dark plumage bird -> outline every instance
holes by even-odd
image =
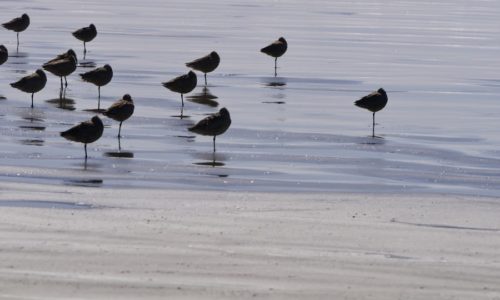
[[[8,57],[8,52],[7,48],[3,45],[0,45],[0,65],[4,64],[7,61]]]
[[[282,56],[287,50],[287,41],[282,37],[280,37],[280,38],[269,45],[265,47],[260,50],[261,52],[266,54],[275,58],[275,78],[277,75],[277,58]]]
[[[204,135],[213,136],[213,150],[215,153],[215,144],[216,136],[224,133],[230,126],[231,120],[229,112],[226,108],[222,108],[220,111],[205,118],[201,120],[196,124],[193,127],[189,128],[189,131],[199,134]]]
[[[189,71],[187,74],[179,76],[167,82],[162,83],[163,86],[174,92],[180,93],[181,95],[182,106],[184,106],[183,98],[183,94],[189,93],[190,92],[196,87],[197,83],[197,78],[196,74],[192,71]]]
[[[27,29],[30,24],[30,20],[29,16],[25,13],[20,17],[15,18],[8,22],[2,24],[3,27],[9,30],[11,30],[17,33],[17,47],[19,47],[19,32],[21,32]]]
[[[67,86],[67,81],[66,77],[72,73],[76,70],[77,62],[76,53],[71,49],[66,52],[57,56],[57,57],[45,63],[43,66],[44,69],[57,76],[60,77],[61,83],[61,92],[63,89],[63,76],[65,80],[65,86]]]
[[[127,120],[133,114],[134,110],[134,104],[132,99],[129,94],[125,94],[122,98],[111,105],[103,114],[108,117],[116,121],[120,121],[118,137],[121,137],[121,129],[123,121]]]
[[[68,140],[77,142],[84,143],[85,155],[85,159],[87,159],[87,144],[92,143],[99,139],[102,135],[104,127],[102,121],[98,116],[94,116],[92,119],[81,123],[71,128],[66,131],[60,133],[61,136]]]
[[[98,86],[98,110],[100,110],[100,87],[105,85],[110,82],[113,76],[113,72],[111,66],[107,64],[102,67],[100,67],[82,74],[80,74],[80,75],[84,81],[92,83],[97,86]]]
[[[34,104],[33,103],[33,94],[41,90],[45,87],[47,79],[46,75],[44,71],[39,69],[34,73],[29,75],[22,78],[16,82],[12,83],[11,82],[11,86],[20,90],[27,93],[31,93],[31,107],[33,108]]]
[[[364,108],[372,112],[373,114],[372,133],[372,137],[375,137],[375,113],[383,109],[386,105],[388,101],[388,97],[384,89],[382,88],[369,94],[356,101],[355,100],[355,105],[359,107]]]
[[[48,61],[47,63],[49,63],[53,62],[57,60],[64,59],[71,57],[74,57],[75,61],[79,62],[78,61],[77,56],[73,49],[69,49],[69,50],[56,56],[56,57]]]
[[[187,63],[186,64],[187,67],[200,71],[204,73],[205,82],[205,86],[207,85],[207,81],[206,74],[215,70],[218,66],[220,62],[220,58],[218,54],[214,51],[211,52],[211,53],[205,56]]]
[[[97,33],[96,26],[95,28],[94,24],[90,24],[88,27],[84,27],[77,30],[72,33],[73,36],[84,43],[84,57],[85,59],[86,51],[86,42],[90,42],[91,41],[96,37]]]

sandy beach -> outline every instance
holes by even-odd
[[[207,299],[500,299],[498,280],[500,265],[498,250],[500,246],[500,204],[494,199],[453,196],[369,195],[341,194],[202,192],[163,190],[122,189],[118,190],[29,184],[1,183],[0,188],[1,237],[0,299]],[[46,207],[33,208],[33,200]]]
[[[499,104],[500,1],[395,1],[350,1],[304,0],[272,1],[193,0],[175,1],[143,0],[71,1],[65,0],[2,0],[1,23],[26,13],[31,17],[30,27],[21,33],[19,46],[14,32],[0,28],[0,43],[10,50],[8,59],[0,68],[0,299],[263,299],[500,300],[500,165]],[[88,162],[83,145],[63,139],[59,133],[93,117],[98,104],[105,108],[130,93],[135,105],[134,114],[119,128],[119,122],[102,116],[104,131],[101,138],[88,146]],[[48,73],[46,86],[35,95],[33,109],[30,95],[9,86],[71,48],[78,55],[78,64],[62,94],[60,78]],[[160,84],[190,71],[185,64],[213,51],[220,55],[220,65],[208,75],[208,85],[204,86],[203,73],[196,71],[198,86],[183,97]],[[224,107],[231,113],[231,127],[217,138],[217,152],[213,152],[213,138],[188,131],[190,127]],[[381,88],[387,92],[388,104],[376,114],[376,125],[371,112],[355,106],[353,102]],[[113,79],[101,89],[82,81],[80,74],[108,64],[113,68]],[[286,37],[287,49],[274,70],[274,59],[259,50],[281,36]],[[94,23],[99,34],[85,46],[70,33]]]

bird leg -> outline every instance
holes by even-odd
[[[17,32],[17,51],[18,53],[19,43],[19,32]]]
[[[100,86],[98,86],[98,112],[100,109]]]
[[[86,49],[86,42],[84,42],[84,58],[85,60],[86,52],[87,52]]]
[[[207,85],[207,75],[208,74],[204,73],[205,85],[206,87]]]
[[[88,156],[87,155],[87,145],[85,142],[84,146],[85,154],[85,161],[86,161]]]
[[[64,76],[65,83],[65,87],[69,86],[68,85],[67,78],[68,77]]]
[[[33,99],[34,93],[32,93],[31,96],[31,108],[35,107],[34,106]]]
[[[121,132],[122,122],[120,122],[119,129],[118,138],[122,137],[121,136]]]
[[[216,150],[215,144],[216,138],[216,137],[214,134],[213,141],[213,151],[215,154]]]
[[[376,137],[375,136],[375,129],[374,131],[375,125],[375,112],[373,112],[373,116],[372,131],[372,138]]]
[[[275,58],[275,69],[274,67],[275,71],[275,78],[277,75],[277,58]]]
[[[60,80],[60,92],[61,90],[60,94],[62,95],[63,87],[63,78],[61,75]]]
[[[183,95],[181,92],[181,95],[182,107],[184,107]]]

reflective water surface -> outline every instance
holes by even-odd
[[[4,180],[99,187],[146,187],[264,191],[314,191],[448,193],[500,196],[500,142],[498,108],[500,92],[500,40],[498,15],[500,3],[495,1],[302,1],[184,1],[166,2],[158,0],[128,1],[4,0],[0,16],[5,21],[27,12],[32,20],[30,27],[20,35],[19,53],[15,51],[15,33],[0,29],[0,41],[8,47],[11,57],[0,69],[0,179]],[[106,127],[102,138],[88,147],[89,159],[85,164],[83,145],[70,142],[58,136],[60,132],[96,114],[97,87],[80,80],[77,74],[107,63],[113,67],[114,79],[101,89],[101,107],[107,107],[126,93],[132,94],[136,107],[134,116],[123,123],[121,140],[117,140],[118,123],[103,117]],[[9,84],[41,67],[42,63],[72,47],[79,56],[78,70],[69,77],[63,100],[59,96],[59,78],[49,73],[46,88],[35,95],[35,109],[30,108],[30,95],[11,88]],[[198,73],[198,87],[185,97],[185,108],[181,108],[181,96],[166,89],[160,83],[189,71],[183,63],[205,55],[215,49],[222,58],[218,69],[208,75],[208,87],[203,86],[203,73]],[[228,131],[217,139],[217,152],[212,154],[212,137],[191,134],[187,129],[208,114],[217,111],[226,106],[231,113],[232,124]],[[381,87],[388,91],[389,103],[377,116],[376,139],[371,138],[371,113],[354,106],[353,101]],[[281,35],[287,38],[289,51],[278,60],[278,77],[274,77],[274,60],[258,51]],[[96,39],[88,44],[86,59],[82,60],[84,46],[69,33],[93,22],[99,31]]]

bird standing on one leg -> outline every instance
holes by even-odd
[[[84,27],[77,30],[73,32],[72,33],[73,36],[84,43],[84,60],[86,55],[87,50],[86,49],[86,43],[91,41],[96,37],[97,33],[96,26],[95,28],[94,24],[90,24],[88,27]]]
[[[105,85],[109,83],[111,80],[113,76],[113,72],[111,67],[108,63],[102,67],[100,67],[82,74],[80,74],[81,77],[84,81],[92,83],[98,87],[98,107],[97,109],[99,112],[100,108],[100,87]]]
[[[17,33],[17,51],[19,47],[19,33],[27,29],[30,24],[30,20],[29,16],[25,13],[20,17],[15,18],[8,22],[2,24],[3,27],[9,30],[11,30]]]
[[[202,135],[213,136],[213,151],[216,152],[215,144],[216,136],[222,134],[229,128],[231,124],[231,120],[229,112],[226,108],[222,108],[220,111],[205,118],[201,120],[196,124],[192,127],[187,130],[197,133]]]
[[[81,123],[65,131],[60,133],[61,136],[68,140],[76,142],[84,143],[85,156],[85,160],[87,160],[87,144],[92,143],[99,139],[102,135],[104,127],[102,121],[98,116],[94,116],[92,119]]]
[[[212,51],[211,53],[205,56],[187,63],[186,64],[187,67],[200,71],[204,73],[205,83],[205,87],[207,84],[207,73],[214,71],[218,66],[220,62],[220,58],[216,51]]]
[[[34,73],[29,75],[22,78],[16,82],[10,84],[11,86],[20,90],[27,93],[31,93],[31,108],[35,107],[34,106],[33,97],[35,93],[41,90],[45,87],[47,80],[46,74],[43,70],[39,69]]]
[[[376,91],[371,93],[372,94],[367,95],[356,101],[355,100],[355,105],[359,107],[364,108],[372,112],[373,114],[372,133],[372,137],[375,137],[375,113],[383,109],[386,105],[388,101],[388,97],[384,89],[382,87]]]
[[[188,73],[177,77],[167,82],[162,83],[163,86],[174,92],[180,93],[181,95],[182,107],[184,107],[183,94],[186,94],[190,92],[196,87],[197,83],[197,77],[195,73],[193,71],[189,71]]]
[[[129,94],[125,94],[122,98],[111,105],[103,114],[108,117],[116,121],[120,121],[118,137],[119,139],[121,136],[121,129],[123,121],[127,120],[133,114],[134,110],[134,104],[132,99]]]
[[[278,57],[281,57],[287,50],[287,41],[282,37],[280,37],[280,38],[269,45],[265,47],[260,50],[261,52],[266,54],[275,58],[275,78],[277,75],[277,61]]]

